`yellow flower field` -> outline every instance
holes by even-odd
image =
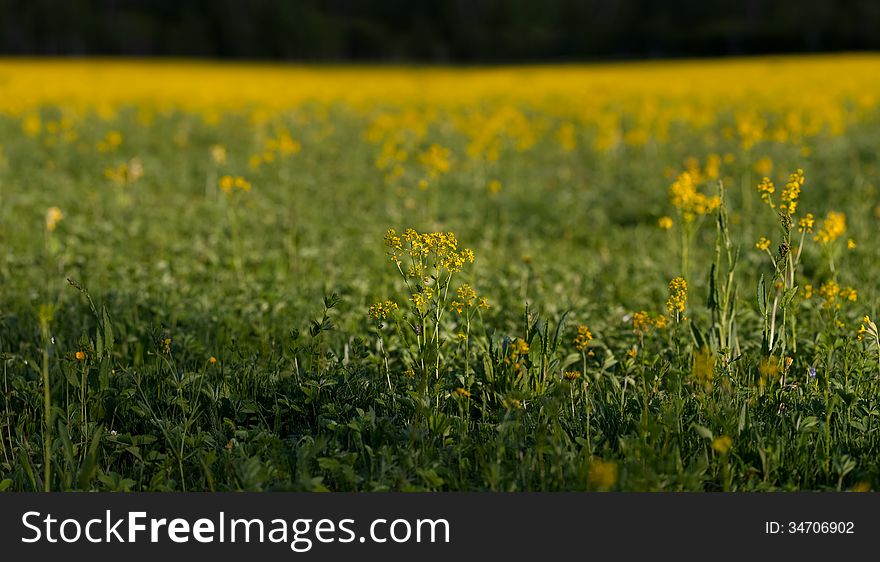
[[[0,490],[871,490],[880,486],[880,340],[878,334],[880,255],[880,54],[502,67],[315,66],[122,59],[0,59],[0,351],[5,359],[0,397]]]

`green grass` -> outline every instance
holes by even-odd
[[[331,110],[332,135],[324,139],[324,124],[284,114],[270,125],[288,127],[303,144],[300,152],[252,171],[247,160],[263,139],[241,116],[229,115],[217,126],[180,112],[163,114],[148,128],[138,124],[134,109],[110,123],[91,117],[78,125],[79,141],[50,147],[22,133],[18,119],[0,117],[0,346],[0,490],[496,490],[837,490],[880,486],[880,381],[876,347],[855,337],[863,315],[877,316],[880,267],[878,235],[878,115],[837,137],[812,138],[809,158],[797,146],[765,142],[746,152],[720,135],[677,130],[672,142],[598,153],[584,147],[565,153],[551,137],[522,153],[508,146],[495,164],[470,162],[463,138],[438,125],[427,138],[451,149],[454,165],[429,188],[387,183],[373,164],[380,149],[361,139],[367,121],[342,110]],[[754,248],[758,236],[781,239],[775,214],[759,202],[752,165],[761,155],[773,158],[777,185],[798,166],[807,174],[799,212],[846,211],[849,231],[838,243],[834,274],[841,285],[856,287],[859,300],[827,311],[819,298],[794,297],[797,336],[786,341],[792,362],[784,378],[760,371],[768,356],[756,291],[762,274],[769,293],[774,270],[768,257]],[[726,349],[714,335],[709,279],[716,248],[715,214],[703,218],[691,247],[687,319],[638,339],[630,319],[633,311],[665,312],[668,281],[681,273],[678,230],[658,229],[658,217],[675,214],[667,198],[668,168],[679,170],[688,155],[704,161],[710,152],[735,156],[723,166],[732,249],[738,248],[735,304],[738,351]],[[415,322],[402,281],[384,252],[383,236],[389,228],[452,231],[477,257],[452,282],[468,282],[493,305],[472,320],[466,360],[460,317],[448,310],[441,319],[439,380],[434,371],[435,349],[420,350],[407,321]],[[805,246],[797,281],[818,287],[833,274],[818,244]],[[114,185],[102,172],[136,156],[142,160],[145,176],[130,186]],[[584,359],[573,344],[579,323],[593,331],[585,375],[569,383],[562,372],[583,369]],[[402,309],[378,331],[366,313],[373,301],[395,300]],[[221,173],[246,176],[254,190],[227,198],[214,184]],[[98,153],[93,147],[110,130],[120,130],[125,141],[116,152]],[[218,170],[208,148],[218,142],[228,147],[229,161]],[[422,355],[431,362],[430,376],[405,376]],[[65,215],[50,233],[43,218],[52,205]],[[529,342],[529,355],[512,357],[516,337]],[[494,195],[485,186],[490,179],[500,179],[503,189]],[[452,394],[459,386],[470,390],[470,399]]]

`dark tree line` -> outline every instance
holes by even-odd
[[[880,49],[880,3],[876,0],[643,0],[177,0],[0,0],[0,53],[54,55],[150,55],[322,61],[373,61],[491,62],[714,55]]]

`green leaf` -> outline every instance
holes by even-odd
[[[114,337],[112,323],[108,312],[106,306],[102,306],[102,313],[103,319],[102,321],[103,327],[104,347],[108,354],[111,353],[114,345]]]
[[[690,322],[691,331],[694,342],[697,349],[701,349],[707,345],[706,338],[694,321]]]
[[[760,277],[757,288],[757,302],[758,306],[761,316],[766,316],[767,305],[766,300],[766,295],[765,282],[763,274]]]
[[[717,266],[714,262],[711,266],[708,281],[709,287],[708,291],[707,306],[708,310],[715,310],[719,308],[718,297],[718,290],[716,282],[716,272]]]
[[[695,431],[702,437],[709,440],[713,439],[713,432],[708,428],[695,423],[691,425]]]
[[[787,308],[793,299],[797,292],[799,286],[794,286],[786,291],[783,296],[782,301],[782,307]]]

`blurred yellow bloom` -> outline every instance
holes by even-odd
[[[593,337],[589,329],[586,325],[579,325],[577,329],[577,335],[574,341],[575,347],[577,350],[582,351],[586,350]]]
[[[222,165],[226,163],[227,159],[227,152],[225,147],[221,145],[217,144],[211,146],[210,151],[213,162],[218,165]]]
[[[607,490],[613,487],[618,482],[618,464],[612,461],[606,461],[599,459],[592,460],[588,474],[588,482],[591,487],[600,490]]]
[[[846,217],[843,212],[829,211],[816,234],[815,239],[821,244],[826,245],[834,241],[846,232]]]
[[[62,220],[64,216],[60,208],[56,206],[53,206],[48,209],[46,213],[45,220],[46,229],[50,232],[52,232],[56,230],[58,223]]]
[[[726,435],[722,435],[717,437],[713,440],[711,445],[713,450],[723,455],[728,453],[731,448],[733,444],[732,438]]]

